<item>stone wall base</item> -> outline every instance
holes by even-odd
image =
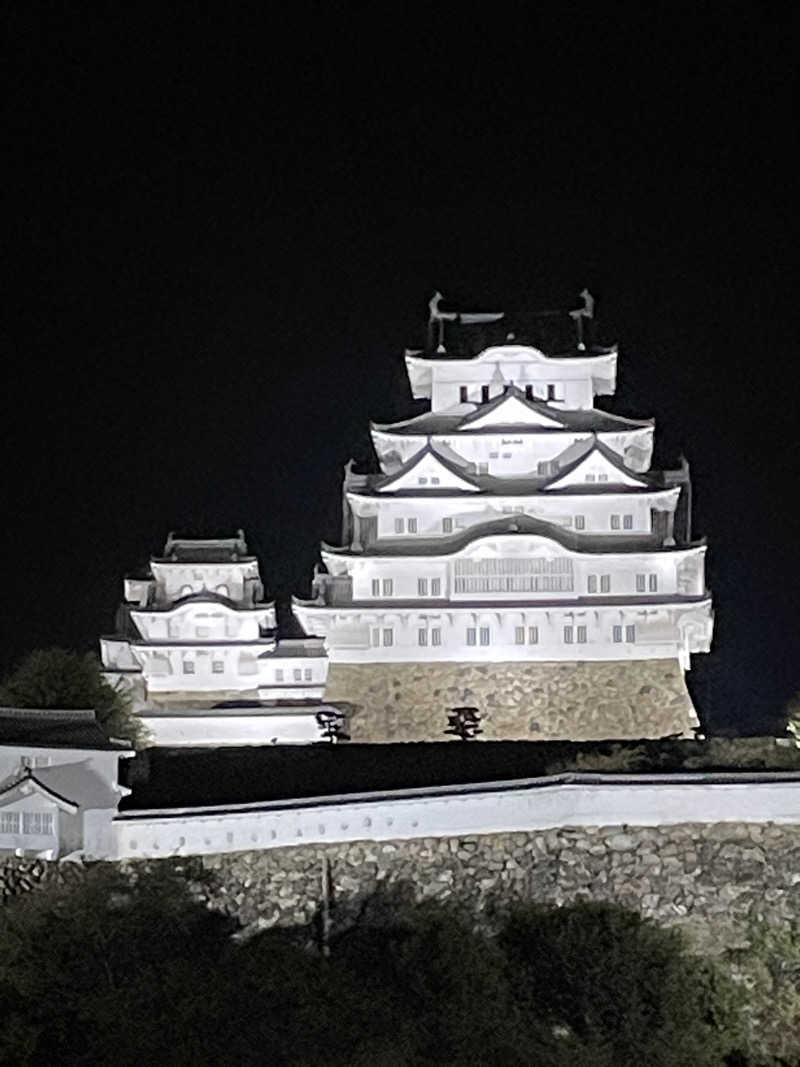
[[[656,739],[673,735],[690,736],[699,723],[677,659],[616,662],[504,662],[491,664],[468,662],[422,663],[330,664],[325,700],[350,703],[349,733],[353,742],[379,743],[444,740],[449,709],[460,706],[477,707],[481,715],[482,740],[553,740]]]

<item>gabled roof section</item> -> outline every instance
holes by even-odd
[[[653,429],[654,419],[635,420],[622,417],[597,409],[573,410],[552,408],[540,401],[528,401],[522,392],[515,386],[510,388],[508,393],[484,404],[461,403],[447,409],[434,412],[427,411],[409,419],[387,424],[371,423],[372,432],[401,436],[425,436],[472,432],[479,433],[493,432],[494,424],[484,425],[480,422],[480,417],[489,410],[500,406],[511,394],[521,397],[524,403],[553,421],[553,425],[549,426],[543,421],[538,425],[509,424],[508,428],[530,432],[594,432],[618,433]]]
[[[392,492],[411,489],[418,491],[430,490],[436,492],[445,489],[473,492],[479,492],[479,486],[455,464],[440,454],[429,443],[417,453],[397,471],[376,483],[375,488],[377,492]]]
[[[0,805],[9,802],[15,793],[23,794],[29,791],[38,793],[52,801],[61,809],[73,814],[78,811],[79,805],[53,789],[46,784],[28,768],[23,774],[0,789]]]
[[[602,477],[602,484],[610,489],[622,486],[633,488],[646,488],[655,487],[655,479],[633,471],[626,467],[620,456],[601,442],[595,436],[591,441],[575,445],[560,457],[562,468],[542,487],[545,491],[571,488],[588,482],[595,483]],[[578,452],[574,459],[570,453]]]
[[[527,399],[522,391],[516,386],[511,386],[505,393],[482,405],[475,411],[465,416],[459,424],[459,429],[470,429],[489,428],[495,426],[521,426],[554,429],[564,429],[565,421],[555,409],[550,408],[544,403]]]
[[[94,711],[90,709],[26,709],[3,707],[0,711],[0,744],[47,748],[72,748],[80,750],[121,750],[119,745],[111,743],[98,725]]]

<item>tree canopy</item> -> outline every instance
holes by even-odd
[[[193,1065],[237,1064],[336,1067],[403,1067],[543,1064],[549,1067],[609,1067],[638,1062],[665,1067],[720,1065],[737,1046],[737,990],[711,966],[691,955],[678,935],[611,905],[578,905],[556,909],[522,906],[498,918],[499,937],[477,929],[471,916],[437,905],[402,906],[390,903],[377,917],[364,913],[354,925],[331,940],[329,958],[313,948],[313,929],[270,930],[242,939],[234,922],[213,912],[192,896],[183,877],[167,867],[130,877],[108,864],[97,864],[79,886],[46,888],[12,901],[0,916],[0,1062],[22,1067],[42,1062]]]
[[[22,708],[94,709],[99,725],[109,738],[118,738],[141,744],[144,739],[144,732],[139,720],[133,713],[128,697],[110,685],[103,676],[98,658],[92,653],[82,655],[74,651],[58,648],[33,651],[24,658],[0,685],[0,704]]]

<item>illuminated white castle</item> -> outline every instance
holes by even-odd
[[[331,662],[327,697],[354,702],[353,740],[397,740],[441,737],[447,709],[464,704],[479,708],[486,737],[597,737],[682,735],[698,724],[683,678],[693,654],[710,648],[713,618],[704,572],[705,544],[691,540],[688,468],[651,472],[654,422],[621,418],[594,407],[595,397],[615,393],[618,349],[591,344],[593,298],[584,291],[582,308],[559,316],[443,311],[439,294],[432,300],[428,347],[405,355],[412,395],[430,401],[430,410],[402,422],[371,426],[380,472],[367,475],[346,468],[343,546],[322,545],[323,572],[315,577],[312,599],[294,601],[294,611],[307,633],[324,636]],[[562,323],[570,328],[566,351],[545,355],[539,338],[556,335]]]

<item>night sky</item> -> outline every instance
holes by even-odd
[[[11,76],[6,101],[5,369],[1,667],[6,669],[30,648],[58,644],[87,650],[111,626],[123,575],[160,549],[170,528],[200,537],[245,530],[271,595],[306,592],[319,540],[338,537],[341,466],[365,448],[368,420],[389,421],[412,411],[401,351],[420,334],[434,288],[462,306],[569,307],[585,285],[595,294],[601,339],[620,342],[619,392],[602,405],[620,414],[657,418],[657,458],[671,465],[685,451],[695,478],[695,533],[709,538],[709,583],[716,598],[716,650],[697,662],[689,678],[702,720],[713,728],[764,729],[800,683],[798,463],[797,292],[793,242],[797,146],[791,25],[767,5],[643,6],[631,22],[612,6],[540,16],[485,4],[478,19],[411,5],[291,5],[291,15],[239,4],[223,16],[200,5],[131,10],[16,4],[6,17]]]

